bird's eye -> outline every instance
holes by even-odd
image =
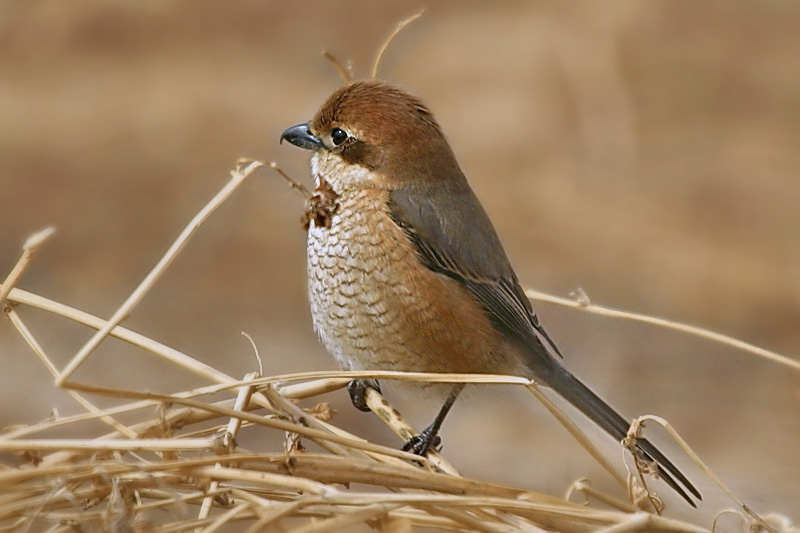
[[[345,131],[339,128],[333,128],[331,132],[331,138],[333,143],[337,146],[342,144],[346,139],[348,135]]]

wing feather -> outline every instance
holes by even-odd
[[[526,353],[539,357],[562,356],[555,344],[540,324],[512,269],[495,230],[474,194],[466,184],[448,185],[435,185],[425,186],[427,190],[412,189],[392,192],[390,204],[391,215],[394,221],[404,229],[415,246],[423,263],[431,270],[459,282],[480,304],[495,327],[527,347]],[[529,361],[531,368],[541,367],[541,361]]]
[[[507,337],[527,347],[520,352],[525,354],[529,368],[539,377],[616,439],[622,439],[627,434],[628,422],[554,359],[562,354],[540,324],[510,265],[494,228],[465,180],[452,180],[447,184],[422,185],[391,193],[390,213],[394,221],[406,232],[418,251],[421,261],[431,270],[457,281],[478,301],[494,326]],[[663,479],[689,503],[696,506],[681,484],[694,496],[701,499],[700,493],[676,467],[661,452],[644,438],[637,442],[640,457],[659,462],[658,470]]]

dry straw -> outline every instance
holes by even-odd
[[[529,380],[510,376],[400,373],[396,372],[317,372],[266,377],[254,371],[239,379],[120,325],[148,293],[187,242],[214,210],[263,165],[257,161],[241,161],[222,190],[195,216],[161,260],[108,321],[15,287],[38,248],[53,234],[51,228],[33,236],[25,244],[22,258],[0,288],[5,315],[49,371],[85,412],[7,429],[0,437],[0,450],[17,454],[19,462],[0,471],[0,530],[7,531],[101,531],[214,531],[227,526],[243,531],[280,530],[311,532],[371,526],[383,531],[410,531],[422,527],[455,531],[638,531],[648,529],[682,532],[704,531],[708,528],[659,516],[660,502],[647,488],[644,472],[634,470],[626,476],[599,453],[592,442]],[[577,481],[569,493],[581,492],[592,507],[532,491],[465,478],[437,452],[423,458],[362,439],[330,423],[333,413],[325,403],[299,402],[341,388],[353,377],[523,386],[542,402],[629,493],[629,503]],[[208,386],[166,395],[71,382],[68,378],[108,336],[116,337],[208,381]],[[36,307],[98,331],[60,373],[17,311],[19,307]],[[740,514],[751,527],[776,531],[731,493],[666,422],[654,417],[644,417],[633,424],[627,446],[639,435],[643,419],[659,421],[693,460],[732,498]],[[416,433],[377,392],[371,391],[367,400],[374,413],[404,440]],[[36,438],[51,429],[68,427],[86,433],[83,423],[100,420],[109,427],[107,433],[79,439]],[[281,436],[282,446],[246,451],[235,444],[242,430]],[[84,397],[85,392],[120,399],[118,406],[101,409]],[[548,300],[588,310],[598,307],[548,296]],[[772,361],[783,361],[783,357],[755,352]],[[121,415],[139,422],[122,424]],[[220,393],[229,395],[229,399],[211,400]],[[741,347],[740,341],[717,339]]]

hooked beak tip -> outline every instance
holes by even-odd
[[[283,132],[280,138],[281,145],[284,139],[285,140],[294,145],[304,149],[315,150],[322,149],[324,146],[321,140],[311,133],[308,123],[304,123],[290,127]]]

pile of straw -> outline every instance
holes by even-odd
[[[444,375],[328,372],[265,377],[256,372],[238,379],[120,325],[142,299],[207,217],[263,164],[254,160],[238,164],[230,182],[199,212],[152,271],[108,321],[14,287],[36,251],[52,233],[50,229],[30,237],[18,264],[0,288],[0,302],[7,318],[67,392],[86,411],[80,415],[50,419],[33,425],[8,428],[0,437],[0,451],[15,453],[19,461],[0,470],[0,531],[259,531],[263,530],[320,531],[375,529],[394,532],[423,529],[463,531],[625,531],[654,530],[684,532],[707,531],[704,527],[661,517],[659,500],[647,490],[646,476],[634,467],[626,479],[602,458],[590,442],[530,381],[506,376]],[[464,478],[437,452],[423,458],[364,440],[333,425],[330,407],[309,399],[342,387],[354,377],[480,383],[504,383],[524,387],[541,400],[629,491],[631,504],[579,484],[574,487],[591,505],[580,504],[536,492]],[[168,395],[104,388],[69,381],[75,371],[108,336],[120,339],[208,380],[209,386]],[[35,307],[98,330],[62,371],[56,368],[17,312],[20,306]],[[367,400],[372,410],[405,440],[415,433],[376,391],[370,391]],[[35,438],[55,428],[74,428],[82,435],[86,421],[100,421],[108,427],[105,434],[77,439]],[[747,522],[755,529],[776,531],[731,494]],[[124,399],[115,408],[99,409],[85,397],[86,392]],[[254,440],[265,445],[248,451],[236,444],[243,429],[265,434]],[[603,313],[615,312],[570,299],[564,303]],[[702,468],[702,462],[665,423],[667,429]],[[760,354],[791,366],[797,364],[776,354]],[[640,424],[633,424],[630,438],[636,438]]]

